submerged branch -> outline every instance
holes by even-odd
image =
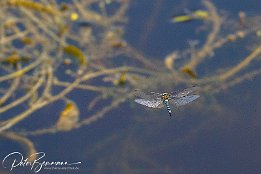
[[[227,71],[219,76],[219,79],[223,81],[228,79],[229,78],[230,78],[243,69],[247,66],[256,58],[261,54],[261,45],[258,47],[245,58],[244,59],[244,60],[239,63],[238,64]]]
[[[185,67],[187,67],[193,70],[201,63],[212,53],[214,48],[215,48],[213,44],[217,39],[221,27],[222,21],[221,17],[219,16],[215,6],[213,5],[211,1],[207,0],[202,1],[207,8],[209,12],[210,13],[209,18],[212,24],[212,29],[209,34],[205,43],[201,49],[194,55],[197,57],[192,57],[192,58],[182,69]]]

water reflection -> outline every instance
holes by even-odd
[[[258,173],[260,161],[260,108],[260,70],[259,66],[261,50],[259,34],[260,28],[260,14],[250,15],[248,9],[243,9],[246,15],[242,24],[242,16],[226,19],[215,1],[187,2],[188,8],[193,3],[199,9],[203,9],[208,15],[207,19],[175,24],[169,22],[177,3],[173,1],[153,1],[149,4],[145,1],[134,2],[113,0],[88,3],[84,1],[75,1],[66,3],[37,1],[33,2],[2,2],[5,8],[0,12],[8,18],[3,18],[0,66],[0,113],[1,119],[0,126],[1,136],[5,138],[0,144],[0,149],[4,149],[0,159],[12,151],[20,151],[27,156],[37,151],[45,152],[48,160],[81,161],[80,169],[72,172],[83,173]],[[136,107],[134,100],[134,89],[138,88],[145,91],[173,90],[195,85],[199,85],[202,89],[200,98],[194,103],[183,108],[173,108],[174,117],[167,117],[164,111]],[[77,19],[88,22],[86,26],[77,26]],[[29,169],[21,168],[14,172],[26,173]],[[61,170],[54,170],[55,173],[65,173]],[[226,8],[234,8],[225,2]],[[261,2],[253,1],[257,6]],[[72,14],[78,17],[71,19]]]

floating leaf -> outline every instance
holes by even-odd
[[[125,72],[121,73],[114,74],[113,76],[111,76],[103,78],[103,81],[106,82],[110,82],[114,84],[115,86],[119,86],[117,85],[121,86],[125,85],[127,81],[127,73]]]
[[[85,65],[87,64],[85,55],[84,54],[81,49],[80,49],[77,47],[73,45],[66,45],[68,46],[64,46],[63,49],[63,50],[65,53],[74,57],[78,60],[80,65]]]
[[[189,75],[191,78],[195,79],[197,77],[196,73],[189,68],[187,67],[185,67],[181,69],[181,73],[182,72]]]
[[[188,15],[179,15],[181,16],[176,16],[172,17],[171,21],[175,23],[181,23],[188,22],[192,20],[192,17]]]
[[[208,19],[209,18],[209,14],[208,11],[202,10],[197,10],[193,12],[193,16],[194,14],[195,18],[200,19]]]
[[[181,23],[188,22],[192,20],[199,19],[205,20],[209,18],[209,14],[208,11],[202,10],[198,10],[191,12],[187,12],[187,13],[183,15],[173,16],[171,20],[172,22],[177,23]]]
[[[120,74],[118,80],[117,84],[121,86],[125,85],[127,81],[127,74],[128,73],[124,72]]]
[[[74,102],[68,102],[63,110],[60,114],[59,118],[56,124],[56,127],[58,130],[67,131],[71,130],[79,120],[79,110],[77,106]]]

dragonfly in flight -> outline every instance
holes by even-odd
[[[168,112],[171,117],[172,113],[170,106],[170,104],[175,104],[173,105],[180,106],[185,105],[199,98],[201,96],[197,94],[191,94],[195,92],[200,88],[196,87],[190,87],[192,88],[187,88],[179,92],[174,92],[168,93],[166,92],[162,93],[158,93],[152,92],[149,94],[147,94],[139,90],[136,90],[136,92],[135,96],[139,97],[134,100],[135,102],[148,107],[153,108],[161,108],[165,106],[166,106]]]

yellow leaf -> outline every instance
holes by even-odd
[[[209,18],[209,14],[208,11],[201,10],[197,10],[193,12],[188,13],[190,14],[176,16],[172,17],[172,22],[177,23],[179,23],[188,22],[192,20],[199,19],[205,20]]]
[[[194,14],[196,18],[203,19],[208,19],[209,15],[208,11],[201,10],[197,10],[192,14]]]
[[[110,82],[114,84],[112,85],[118,86],[122,86],[126,84],[128,79],[128,76],[126,72],[121,72],[123,73],[118,73],[108,77],[103,78],[104,83],[105,82]]]
[[[17,53],[14,53],[9,56],[3,59],[0,59],[0,62],[7,64],[11,64],[14,65],[18,63],[19,62],[27,62],[32,59],[28,57],[23,57],[18,55]]]
[[[14,77],[18,77],[21,76],[25,73],[27,73],[22,69],[20,70],[19,70],[11,74],[13,78]]]
[[[175,23],[180,23],[187,22],[192,20],[192,17],[188,15],[179,15],[181,16],[176,16],[172,17],[172,20],[171,21]]]
[[[29,37],[25,37],[21,38],[21,40],[24,44],[29,45],[33,43],[32,39]]]
[[[126,84],[127,80],[127,74],[128,73],[124,72],[120,74],[118,80],[118,85],[122,86]]]
[[[181,73],[182,72],[189,75],[191,78],[195,79],[197,77],[196,73],[189,68],[187,67],[185,67],[181,69]]]
[[[61,112],[58,120],[56,124],[56,127],[58,130],[67,131],[71,130],[79,120],[79,110],[77,106],[74,102],[68,102],[65,107]]]
[[[68,46],[64,46],[63,49],[63,50],[65,53],[74,57],[78,60],[80,65],[85,65],[87,64],[85,55],[84,54],[81,49],[80,49],[77,47],[73,45],[66,45]]]

